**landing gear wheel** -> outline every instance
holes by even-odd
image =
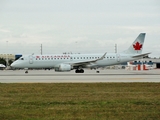
[[[84,70],[82,69],[78,70],[78,69],[74,72],[77,73],[84,73]]]
[[[28,73],[28,71],[25,71],[25,73]]]
[[[78,68],[76,71],[75,69],[75,73],[79,73],[79,72]]]
[[[82,69],[81,68],[80,73],[84,73],[84,70]]]

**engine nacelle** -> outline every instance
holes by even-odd
[[[71,65],[67,64],[62,64],[58,65],[56,68],[55,66],[55,71],[63,72],[64,71],[71,71],[72,68]]]

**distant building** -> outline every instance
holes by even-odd
[[[133,61],[132,62],[133,65],[138,65],[145,64],[154,66],[154,68],[160,68],[160,59],[156,58],[144,58],[139,60]],[[120,64],[123,65],[127,65],[127,61],[126,63]]]
[[[143,58],[145,59],[141,59],[141,61],[145,61],[148,65],[152,65],[156,67],[154,68],[160,68],[160,59],[158,58]]]
[[[0,58],[8,59],[15,60],[16,60],[22,56],[21,54],[15,54],[17,55],[13,54],[0,54]]]

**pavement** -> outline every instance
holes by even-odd
[[[56,72],[53,70],[29,70],[29,73],[25,73],[25,70],[6,70],[0,71],[0,83],[96,83],[105,82],[103,83],[112,82],[117,82],[115,83],[124,82],[160,82],[160,69],[156,69],[144,71],[135,71],[120,69],[108,69],[102,70],[104,69],[98,69],[99,73],[95,72],[98,70],[90,70],[86,69],[85,72],[86,73],[75,73],[74,71],[66,72]]]

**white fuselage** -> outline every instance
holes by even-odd
[[[138,59],[138,58],[132,58],[132,55],[134,54],[123,54],[125,53],[119,54],[113,53],[109,53],[105,55],[105,57],[101,60],[99,60],[95,62],[90,62],[90,61],[98,59],[102,57],[104,55],[102,54],[57,54],[39,55],[33,55],[23,56],[12,64],[11,66],[15,67],[16,68],[55,68],[59,66],[59,64],[71,64],[85,62],[89,61],[89,63],[85,65],[81,66],[84,68],[95,68],[102,67],[119,64],[129,61],[132,61]],[[142,57],[138,57],[140,58]]]

